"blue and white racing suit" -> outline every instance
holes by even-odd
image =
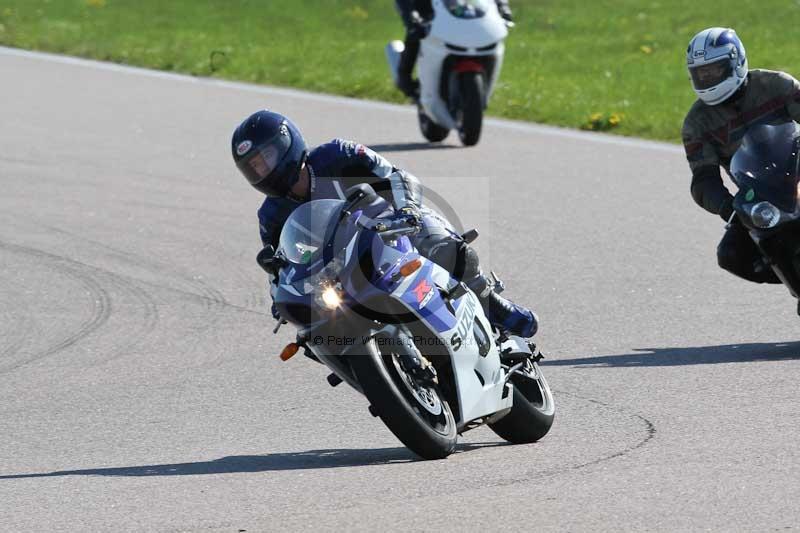
[[[502,329],[526,337],[534,336],[538,327],[537,317],[534,313],[501,297],[493,290],[494,284],[482,274],[477,254],[444,217],[423,205],[420,184],[416,177],[396,167],[383,157],[363,145],[350,141],[336,139],[311,151],[306,162],[310,176],[310,192],[308,200],[323,199],[346,199],[345,190],[356,185],[368,183],[380,197],[397,210],[410,208],[421,216],[421,231],[411,240],[419,253],[448,270],[454,278],[465,283],[478,297],[490,321]],[[258,212],[262,244],[278,247],[281,230],[292,211],[302,203],[288,198],[267,197]]]
[[[363,145],[348,140],[336,139],[311,150],[306,163],[311,177],[309,201],[319,199],[345,199],[345,191],[355,185],[367,183],[385,200],[397,210],[411,208],[422,216],[422,228],[419,234],[413,239],[413,243],[420,253],[447,269],[455,276],[466,281],[479,274],[476,263],[473,269],[465,268],[464,261],[465,245],[450,223],[441,215],[423,206],[421,184],[416,177],[396,167],[385,158]],[[302,203],[288,198],[267,197],[258,212],[261,239],[264,246],[271,245],[277,248],[281,230],[292,211]]]

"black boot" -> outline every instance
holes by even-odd
[[[413,72],[419,50],[419,39],[414,38],[407,36],[405,43],[405,48],[400,58],[397,74],[397,87],[408,97],[416,101],[419,97],[419,82],[413,79]]]

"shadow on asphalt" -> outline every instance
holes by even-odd
[[[196,475],[263,472],[382,465],[419,462],[424,461],[404,447],[376,449],[328,449],[249,456],[232,456],[210,461],[183,463],[100,468],[24,474],[0,475],[0,480],[70,476],[108,476],[135,477]],[[509,445],[504,442],[458,444],[457,454],[468,450]]]
[[[375,144],[369,144],[365,143],[365,145],[374,151],[379,153],[384,152],[392,152],[415,151],[430,150],[453,149],[461,148],[461,146],[455,145],[437,143],[421,142],[415,142],[411,143],[397,143]]]
[[[627,354],[553,360],[545,360],[546,366],[601,367],[638,367],[695,365],[800,359],[800,342],[783,342],[781,343],[757,343],[681,348],[655,348],[637,349],[635,353]]]

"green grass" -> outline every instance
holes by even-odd
[[[56,52],[198,75],[293,87],[363,98],[403,101],[390,82],[382,48],[389,39],[402,37],[402,26],[389,0],[0,0],[0,44]],[[518,23],[508,39],[507,61],[489,111],[494,115],[578,128],[589,127],[593,114],[598,128],[611,126],[608,119],[614,114],[620,123],[610,128],[614,133],[677,141],[683,116],[694,99],[684,65],[684,51],[689,39],[699,30],[711,25],[734,26],[746,44],[751,67],[779,69],[800,75],[800,2],[787,0],[694,2],[683,0],[636,1],[628,0],[511,0]]]

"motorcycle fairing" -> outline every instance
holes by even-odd
[[[459,299],[463,301],[456,311],[456,326],[442,335],[449,343],[451,358],[460,406],[462,421],[466,423],[511,407],[513,402],[512,385],[505,383],[504,374],[500,361],[499,352],[492,339],[487,349],[477,341],[475,331],[481,328],[491,336],[492,329],[483,311],[476,295],[470,291]]]
[[[450,303],[452,310],[445,301],[439,288],[447,288],[456,284],[445,269],[424,258],[417,256],[423,262],[423,266],[396,286],[391,294],[401,302],[444,341],[450,356],[459,401],[461,417],[460,423],[465,423],[511,407],[513,399],[510,384],[506,384],[500,362],[499,352],[491,336],[492,329],[476,295],[470,291]],[[483,332],[487,342],[477,342],[475,330]],[[392,280],[392,273],[387,273],[383,280]],[[406,259],[411,260],[414,254],[407,254]],[[427,298],[426,306],[420,305]]]
[[[445,43],[465,48],[482,48],[498,42],[505,39],[508,34],[508,30],[493,1],[489,0],[484,17],[467,19],[457,17],[450,13],[446,7],[439,2],[434,2],[434,14],[429,35]]]

